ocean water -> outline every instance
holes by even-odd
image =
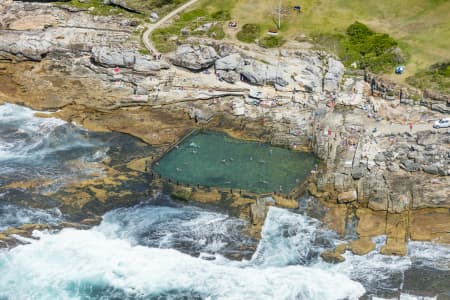
[[[345,263],[335,265],[324,263],[318,255],[328,244],[340,242],[333,233],[327,230],[317,221],[301,214],[278,208],[270,208],[261,239],[253,256],[247,260],[238,261],[227,259],[225,253],[246,245],[249,241],[240,236],[240,227],[243,221],[218,213],[189,206],[172,207],[146,204],[129,208],[113,210],[105,215],[105,220],[98,226],[89,230],[65,229],[59,233],[34,232],[40,239],[7,251],[0,251],[0,299],[357,299],[362,296],[384,299],[398,299],[392,295],[405,284],[405,272],[419,266],[449,272],[450,249],[444,246],[415,242],[409,244],[409,257],[394,257],[371,253],[365,256],[355,256],[347,251]],[[403,288],[400,299],[432,299],[436,296],[411,294]],[[444,281],[449,277],[441,277],[441,294],[450,292]],[[383,236],[375,240],[381,245]],[[397,283],[395,274],[401,274]]]
[[[102,224],[97,228],[108,237],[115,238],[127,239],[131,244],[157,248],[172,249],[195,256],[203,255],[242,256],[250,258],[257,246],[257,240],[246,236],[242,232],[248,224],[241,219],[233,218],[220,213],[204,210],[197,207],[176,205],[168,206],[156,206],[144,204],[136,207],[118,209],[105,215]],[[165,197],[163,202],[173,204],[169,198]]]
[[[113,211],[107,214],[106,219],[100,226],[86,231],[66,229],[57,234],[39,233],[40,240],[0,253],[0,298],[9,299],[345,299],[356,299],[365,292],[361,284],[338,272],[308,266],[287,264],[283,261],[263,265],[253,259],[246,261],[231,261],[220,255],[220,248],[226,248],[230,242],[227,237],[220,238],[222,231],[234,231],[236,223],[243,222],[226,216],[190,207],[172,208],[166,207],[138,206],[133,209]],[[209,233],[201,234],[199,241],[203,246],[199,251],[205,251],[204,255],[193,256],[171,248],[167,243],[168,235],[172,243],[178,243],[186,239],[185,235],[175,236],[171,235],[170,229],[164,234],[136,234],[139,230],[148,231],[149,225],[146,221],[133,223],[133,231],[129,230],[117,220],[140,218],[147,213],[149,218],[159,214],[159,219],[175,223],[174,228],[197,230],[199,225],[221,222],[220,226],[209,227]],[[160,247],[142,246],[149,235],[153,238],[152,246],[159,243]],[[190,216],[189,218],[176,218],[176,221],[170,220],[175,214]],[[197,213],[192,216],[193,209]],[[191,237],[199,237],[195,233]],[[214,235],[215,238],[204,237]]]
[[[17,227],[24,224],[46,224],[55,225],[59,223],[63,218],[61,211],[58,208],[48,209],[31,208],[13,204],[0,204],[0,232],[5,230],[11,227]]]
[[[61,120],[53,118],[39,118],[34,116],[35,111],[21,106],[10,104],[0,105],[0,230],[18,226],[29,223],[41,223],[55,225],[65,218],[55,202],[44,194],[54,192],[68,183],[100,176],[105,172],[99,163],[107,157],[108,145],[85,130]]]
[[[36,223],[57,224],[68,216],[61,212],[61,203],[50,196],[68,185],[75,185],[81,181],[103,177],[106,173],[103,162],[107,160],[114,165],[124,165],[130,160],[148,155],[153,149],[147,145],[143,145],[135,138],[119,133],[100,133],[90,132],[76,125],[51,117],[40,118],[35,116],[36,111],[21,106],[10,104],[0,105],[0,231],[10,227],[15,227],[28,223]],[[147,178],[135,178],[129,180],[128,187],[133,186],[135,193],[145,194],[144,188],[148,189]]]
[[[11,104],[0,105],[0,185],[5,185],[14,181],[26,181],[37,180],[46,181],[41,185],[46,187],[47,191],[55,190],[71,180],[81,180],[99,174],[103,171],[96,163],[101,161],[107,157],[108,145],[97,136],[81,128],[55,118],[38,118],[34,116],[35,111],[27,108]]]

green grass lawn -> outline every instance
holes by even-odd
[[[88,0],[82,3],[77,0],[72,0],[67,2],[58,2],[57,5],[67,5],[87,10],[93,7],[93,9],[88,12],[95,15],[116,15],[121,14],[130,18],[136,19],[134,18],[142,19],[143,15],[132,13],[118,7],[103,4],[103,0]]]
[[[450,95],[450,61],[447,62],[436,64],[432,66],[426,70],[422,70],[418,72],[413,76],[406,78],[407,82],[411,84],[420,88],[431,88],[437,90]]]
[[[159,16],[163,16],[173,10],[187,1],[188,0],[124,0],[129,7],[143,13],[147,18],[151,12],[156,12]]]
[[[150,12],[156,12],[160,17],[165,15],[188,0],[125,0],[126,5],[130,8],[137,11],[138,13],[131,12],[116,6],[103,4],[103,0],[86,0],[85,2],[81,2],[78,0],[72,0],[67,2],[59,2],[58,5],[68,5],[86,10],[92,7],[94,9],[88,12],[97,15],[114,15],[121,14],[130,18],[139,19],[149,21]]]
[[[207,36],[219,40],[225,37],[224,27],[226,22],[231,19],[230,12],[219,8],[215,10],[210,10],[206,7],[202,7],[187,11],[188,12],[183,13],[169,25],[155,30],[152,34],[152,40],[156,48],[161,52],[167,52],[175,50],[177,46],[177,41],[181,41],[190,36]],[[196,30],[201,26],[209,24],[213,25],[210,29],[203,31]]]

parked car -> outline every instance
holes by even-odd
[[[260,91],[256,91],[252,90],[252,92],[251,90],[248,96],[255,99],[261,99],[263,97],[263,93]]]
[[[443,118],[445,119],[442,119],[435,121],[434,125],[433,123],[433,128],[449,128],[450,126],[450,118]]]

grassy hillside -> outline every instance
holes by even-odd
[[[292,11],[284,23],[282,30],[291,37],[302,33],[309,35],[316,33],[343,33],[348,26],[357,20],[368,25],[376,31],[388,33],[400,42],[408,51],[411,55],[411,66],[414,70],[418,67],[426,67],[438,61],[448,59],[450,46],[450,1],[444,0],[404,0],[400,1],[384,0],[305,0],[301,1],[283,1],[284,6],[291,7],[297,3],[301,4],[303,12],[298,15]],[[277,1],[271,0],[239,0],[232,9],[232,16],[242,23],[259,23],[269,27],[275,26],[266,13],[276,5]]]
[[[186,12],[174,20],[172,22],[169,26],[158,28],[152,33],[152,41],[157,49],[162,52],[169,52],[175,50],[177,47],[177,41],[183,40],[190,36],[207,36],[216,39],[223,39],[225,36],[224,27],[226,22],[231,19],[229,12],[225,10],[210,11],[202,8],[198,8]],[[199,31],[198,29],[203,26],[208,26]],[[182,33],[186,31],[186,35]]]
[[[415,76],[409,77],[407,78],[407,82],[412,85],[421,88],[430,88],[436,90],[438,90],[443,93],[450,94],[450,61],[439,63],[431,66],[426,70],[422,70],[416,73]]]
[[[391,75],[395,80],[404,82],[406,78],[420,71],[426,70],[433,64],[450,59],[450,0],[404,0],[400,1],[382,0],[283,0],[283,7],[289,8],[289,15],[283,18],[281,30],[282,38],[286,40],[298,38],[304,35],[311,37],[321,34],[322,37],[345,34],[347,27],[356,21],[362,22],[377,32],[387,33],[394,38],[409,57],[406,67],[406,71],[402,76]],[[209,11],[228,10],[232,18],[237,21],[239,26],[246,24],[258,24],[261,28],[261,38],[268,29],[276,27],[273,19],[269,14],[278,6],[278,0],[233,0],[229,1],[217,0],[201,0],[196,6]],[[302,5],[302,11],[299,15],[292,9],[294,5]]]
[[[187,1],[188,0],[126,0],[120,1],[128,8],[128,10],[112,4],[105,4],[105,0],[85,0],[81,2],[78,0],[72,0],[68,1],[58,2],[59,5],[68,5],[83,9],[87,9],[91,8],[90,13],[97,15],[110,15],[121,14],[130,18],[146,20],[147,22],[151,12],[155,12],[161,16],[163,16]]]
[[[122,0],[126,5],[128,7],[139,12],[148,16],[151,12],[155,12],[162,16],[166,14],[185,2],[187,0]]]

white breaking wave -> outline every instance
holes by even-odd
[[[48,118],[41,118],[35,117],[35,111],[28,108],[12,104],[0,105],[0,161],[15,159],[38,159],[55,152],[67,150],[76,147],[90,147],[95,146],[87,140],[77,136],[76,131],[81,129],[73,126],[62,120],[50,117]]]
[[[58,208],[47,210],[32,208],[34,209],[19,206],[11,204],[0,204],[0,231],[6,230],[9,227],[16,227],[25,224],[33,224],[37,223],[57,225],[61,220],[62,215]],[[2,200],[0,194],[0,201]]]
[[[386,240],[386,236],[380,236],[373,239],[376,245],[376,249],[366,255],[354,255],[348,251],[344,254],[345,261],[338,264],[329,264],[324,262],[320,262],[316,265],[325,269],[333,270],[347,275],[353,279],[363,280],[368,283],[374,283],[383,281],[390,282],[396,273],[402,276],[403,272],[415,265],[429,267],[434,269],[447,271],[450,270],[450,245],[438,244],[427,242],[418,242],[412,241],[408,242],[408,256],[396,256],[380,254],[380,249]]]
[[[282,209],[274,207],[271,207],[267,215],[261,235],[262,237],[257,249],[252,258],[252,262],[263,265],[279,265],[304,264],[312,259],[323,250],[322,245],[315,243],[317,239],[331,240],[336,236],[332,232],[320,228],[321,224],[318,220]]]
[[[66,229],[56,235],[44,234],[41,239],[29,245],[21,246],[0,254],[0,298],[13,299],[83,299],[80,286],[87,281],[100,286],[106,286],[123,291],[130,297],[140,298],[177,290],[193,291],[203,298],[216,299],[336,299],[356,299],[364,293],[364,288],[358,283],[338,273],[303,266],[263,267],[249,266],[240,268],[234,264],[220,265],[184,254],[174,250],[133,246],[126,240],[108,238],[102,233],[95,230],[83,231]]]
[[[431,297],[417,296],[406,294],[402,294],[398,297],[393,298],[385,299],[387,298],[372,297],[372,300],[435,300],[438,298],[436,297]]]
[[[399,256],[391,256],[380,254],[380,249],[386,240],[386,236],[380,236],[373,239],[376,245],[376,249],[365,256],[354,255],[348,250],[344,255],[345,261],[338,264],[329,264],[320,259],[319,254],[324,250],[344,241],[338,239],[335,233],[326,230],[318,220],[314,219],[279,208],[270,208],[262,232],[262,238],[252,259],[253,263],[266,266],[300,264],[331,271],[345,275],[354,280],[363,283],[370,295],[380,290],[389,291],[394,291],[403,286],[405,271],[413,267],[422,266],[445,271],[450,270],[450,246],[425,242],[408,242],[408,255],[403,257]],[[413,295],[401,294],[401,299],[422,299]]]
[[[33,115],[37,112],[27,108],[12,104],[0,105],[0,125],[4,128],[8,127],[17,129],[14,133],[18,138],[4,139],[7,134],[3,134],[0,137],[0,160],[3,160],[20,157],[24,157],[28,153],[39,146],[42,142],[53,130],[59,126],[66,124],[66,122],[55,118],[38,118]]]
[[[107,157],[108,148],[99,139],[91,138],[87,132],[64,121],[54,118],[41,118],[35,117],[36,111],[21,106],[10,104],[0,105],[0,172],[2,179],[23,181],[35,178],[44,178],[49,180],[44,192],[53,192],[70,180],[88,178],[92,176],[101,175],[104,167],[94,163],[101,161]]]
[[[241,231],[245,228],[246,222],[240,219],[230,217],[226,215],[193,207],[174,207],[141,205],[135,207],[118,209],[104,215],[103,222],[96,228],[110,238],[124,238],[136,244],[160,248],[170,248],[189,253],[197,253],[206,252],[214,254],[224,254],[232,252],[243,252],[240,246],[250,246],[256,242],[242,235]]]
[[[250,261],[231,261],[220,255],[203,254],[196,258],[172,249],[161,249],[181,244],[191,246],[198,240],[200,251],[215,252],[231,241],[225,237],[234,234],[238,223],[223,214],[205,211],[194,207],[171,208],[144,205],[131,208],[119,209],[106,214],[101,225],[88,231],[66,229],[58,234],[40,233],[41,240],[0,253],[0,299],[168,299],[346,299],[357,299],[366,292],[362,284],[367,288],[368,295],[377,295],[377,291],[387,291],[385,299],[395,294],[403,284],[403,273],[413,265],[438,266],[445,271],[450,261],[450,247],[414,242],[409,243],[409,256],[403,257],[381,255],[375,251],[363,256],[354,255],[347,251],[344,255],[347,261],[336,265],[323,262],[318,255],[322,250],[339,241],[333,233],[324,229],[319,221],[280,208],[270,208],[262,233],[262,238],[257,250]],[[385,241],[385,236],[374,239],[378,250]],[[402,293],[400,299],[422,299],[413,295]],[[176,296],[163,298],[167,295]]]
[[[412,261],[425,266],[440,270],[449,271],[450,269],[450,245],[440,244],[434,244],[427,242],[408,242],[408,255]],[[432,251],[430,251],[430,246],[432,246]]]
[[[344,262],[337,264],[330,264],[322,261],[317,263],[316,266],[325,269],[333,270],[349,277],[363,283],[368,290],[369,293],[373,293],[377,290],[381,290],[396,291],[403,282],[403,272],[411,267],[411,259],[407,256],[403,257],[399,256],[389,256],[378,253],[384,243],[386,238],[383,235],[372,240],[376,243],[377,249],[365,255],[355,255],[348,251],[342,255],[346,258]]]
[[[4,123],[14,122],[21,121],[26,121],[19,127],[27,129],[31,131],[35,131],[39,130],[43,128],[53,128],[67,123],[65,121],[55,118],[38,118],[34,116],[37,111],[21,106],[7,103],[7,104],[0,105],[0,120]],[[42,113],[47,113],[45,112],[39,112]]]

